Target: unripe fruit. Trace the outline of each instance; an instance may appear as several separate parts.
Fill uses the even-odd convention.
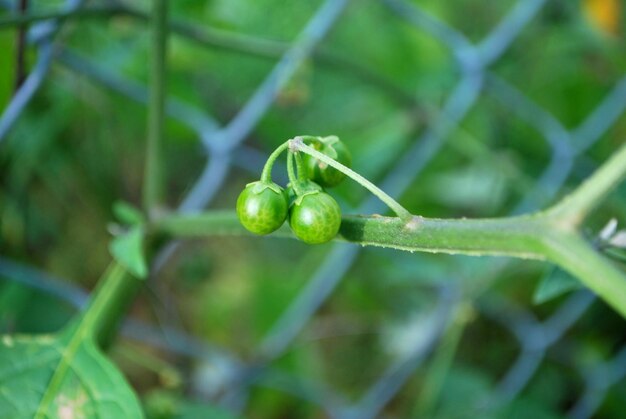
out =
[[[338,232],[341,224],[341,210],[334,198],[324,192],[316,191],[298,197],[292,205],[289,212],[289,221],[291,229],[298,238],[304,242],[310,244],[319,244],[327,242],[333,239]]]
[[[276,183],[259,181],[248,184],[238,197],[236,208],[238,217],[242,225],[248,230],[253,233],[261,235],[268,234],[280,228],[287,218],[288,210],[288,200],[285,191]]]
[[[309,155],[305,155],[303,159],[307,170],[307,174],[308,178],[324,187],[333,187],[339,184],[345,177],[343,173],[323,162]],[[351,155],[345,144],[334,135],[329,137],[324,137],[311,141],[309,145],[324,154],[328,156],[347,167],[351,167],[352,161]]]

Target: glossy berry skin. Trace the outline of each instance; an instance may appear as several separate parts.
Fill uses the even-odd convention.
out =
[[[321,161],[309,155],[305,155],[304,160],[307,171],[308,178],[324,187],[333,187],[339,184],[345,177],[343,173]],[[335,136],[320,138],[320,140],[312,141],[310,146],[330,157],[347,167],[351,167],[352,161],[351,155],[345,144]]]
[[[248,230],[253,233],[261,235],[268,234],[280,228],[287,218],[288,212],[288,202],[286,194],[282,188],[275,183],[258,181],[247,185],[245,189],[241,192],[238,198],[236,208],[238,217],[242,225]]]
[[[339,230],[341,223],[341,213],[340,208],[335,199],[326,193],[321,191],[314,192],[298,197],[291,207],[289,213],[289,220],[290,226],[296,237],[308,244],[319,244],[327,242],[334,238]]]

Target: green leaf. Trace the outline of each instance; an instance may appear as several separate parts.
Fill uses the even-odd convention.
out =
[[[113,212],[118,221],[124,224],[133,226],[135,225],[144,223],[145,220],[143,214],[140,210],[128,203],[123,201],[116,201],[113,205]]]
[[[110,243],[109,249],[113,257],[132,274],[142,279],[146,277],[148,272],[147,264],[145,258],[143,248],[143,231],[141,226],[135,226],[126,233],[116,236]]]
[[[91,339],[77,339],[75,334],[28,336],[2,336],[0,343],[0,418],[34,418],[94,417],[115,419],[122,418],[142,418],[143,414],[136,396],[122,375],[116,368],[97,348]]]
[[[555,267],[544,276],[535,290],[533,297],[534,304],[541,304],[570,291],[583,288],[580,281],[562,269]]]

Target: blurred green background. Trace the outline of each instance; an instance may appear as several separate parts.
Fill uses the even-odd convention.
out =
[[[477,416],[477,401],[488,399],[521,350],[512,331],[483,313],[481,302],[502,298],[544,320],[570,297],[564,294],[543,304],[533,305],[534,288],[552,267],[540,262],[514,261],[494,275],[490,268],[499,260],[412,254],[367,247],[288,350],[271,367],[302,379],[321,383],[355,401],[394,362],[428,334],[439,288],[447,283],[467,298],[455,319],[462,333],[457,348],[444,338],[380,414],[384,417],[417,417],[432,361],[452,345],[451,356],[440,373],[441,387],[428,417],[455,418],[478,417],[563,418],[585,391],[585,372],[613,357],[626,341],[623,320],[601,302],[595,302],[549,351],[536,373],[517,397],[491,413]],[[58,62],[0,148],[0,255],[36,267],[84,289],[92,288],[110,260],[108,245],[115,201],[140,205],[146,124],[146,108]],[[377,0],[353,0],[313,57],[304,63],[244,144],[265,156],[285,140],[299,134],[338,135],[353,151],[353,169],[377,183],[440,115],[440,109],[461,76],[450,50],[433,36],[401,19]],[[153,324],[171,326],[228,349],[240,359],[253,359],[259,342],[311,278],[311,273],[323,262],[333,245],[309,246],[292,240],[232,237],[185,242],[134,305],[130,316]],[[490,70],[571,130],[580,126],[626,73],[623,1],[548,1]],[[530,192],[553,154],[543,135],[486,89],[434,158],[398,200],[414,213],[432,217],[489,217],[506,215]],[[174,33],[169,43],[167,92],[172,96],[226,123],[239,111],[279,58],[199,43]],[[219,401],[229,385],[207,385],[220,371],[214,364],[179,356],[124,338],[117,343],[112,355],[154,414],[172,399]],[[240,0],[178,1],[170,3],[171,20],[256,38],[291,43],[322,2],[318,1]],[[150,36],[144,20],[116,14],[67,20],[56,38],[59,51],[70,51],[102,69],[146,85]],[[3,332],[37,333],[57,330],[75,311],[53,296],[7,280],[0,282],[0,324]],[[168,208],[175,208],[202,170],[206,157],[196,133],[169,118],[165,146]],[[478,43],[515,7],[516,1],[425,0],[413,3]],[[318,405],[261,384],[253,387],[242,415],[255,418],[325,418]],[[588,152],[579,158],[559,197],[581,181],[626,139],[626,117],[621,116]],[[233,209],[239,190],[259,176],[262,162],[242,156],[209,208]],[[8,104],[14,91],[16,30],[0,29],[0,108]],[[590,238],[613,216],[626,223],[626,189],[622,186],[589,224]],[[621,418],[626,408],[626,381],[620,380],[607,391],[596,417]],[[368,192],[347,181],[333,192],[345,213],[352,213]],[[57,10],[62,2],[31,1],[30,10]],[[121,4],[148,11],[149,1],[128,1]],[[32,66],[37,57],[35,47],[27,48],[27,65]],[[374,73],[378,83],[362,75]]]

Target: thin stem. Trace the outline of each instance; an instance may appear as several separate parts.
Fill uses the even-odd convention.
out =
[[[564,225],[572,229],[579,225],[592,210],[598,206],[606,197],[626,176],[626,143],[615,153],[597,170],[572,193],[563,199],[556,205],[547,211],[547,215],[551,217],[559,224]]]
[[[289,146],[288,142],[285,142],[278,147],[275,151],[270,154],[267,161],[264,166],[261,176],[261,181],[266,182],[272,182],[271,173],[273,165],[276,160]]]
[[[288,176],[291,186],[298,197],[302,192],[299,186],[298,181],[294,168],[294,153],[291,151],[289,151],[287,162],[287,168]]]
[[[302,158],[301,153],[297,152],[295,154],[294,152],[296,165],[297,175],[299,179],[303,179],[306,177],[306,173],[304,163]]]
[[[93,339],[102,347],[107,347],[115,334],[116,329],[128,306],[132,301],[137,291],[141,285],[141,281],[131,276],[120,264],[113,261],[99,280],[97,287],[93,293],[89,303],[83,314],[79,318],[76,328],[74,333],[88,336]]]
[[[312,156],[325,163],[333,167],[346,175],[367,189],[384,203],[401,219],[406,222],[410,222],[414,216],[395,200],[375,185],[365,178],[349,168],[309,146],[305,144],[298,136],[290,141],[290,148],[295,151],[301,151]]]
[[[161,147],[164,135],[165,111],[165,89],[167,34],[167,0],[153,0],[153,13],[151,22],[152,32],[152,46],[150,80],[150,95],[148,107],[148,127],[146,160],[144,176],[145,184],[143,198],[144,209],[149,215],[160,200],[162,184],[161,173]]]

